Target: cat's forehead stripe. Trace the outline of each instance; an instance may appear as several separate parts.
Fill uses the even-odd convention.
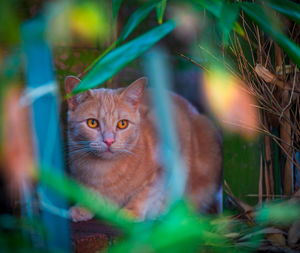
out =
[[[100,116],[103,116],[108,114],[111,115],[113,114],[116,108],[116,97],[112,94],[114,93],[107,93],[105,94],[101,94],[99,98],[100,112]]]
[[[119,96],[112,90],[98,90],[98,98],[99,108],[98,112],[99,118],[103,125],[106,126],[113,125],[115,120],[119,117],[117,109],[119,105]]]

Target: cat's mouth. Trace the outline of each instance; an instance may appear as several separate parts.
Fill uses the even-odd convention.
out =
[[[96,153],[97,156],[103,159],[109,159],[115,156],[116,154],[116,152],[114,151],[109,147],[106,148],[101,150],[101,152],[99,149]]]
[[[110,148],[106,148],[108,149],[103,152],[105,153],[109,153],[113,154],[114,153]]]
[[[115,156],[115,152],[114,152],[109,148],[108,148],[99,154],[100,158],[105,159],[109,159],[114,157]]]
[[[97,144],[98,145],[92,144],[90,146],[92,153],[96,156],[100,158],[110,158],[116,154],[116,153],[111,147],[107,147],[106,145],[106,147],[103,145],[100,146]]]

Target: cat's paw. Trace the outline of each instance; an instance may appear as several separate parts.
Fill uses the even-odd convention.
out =
[[[75,206],[70,208],[70,214],[73,222],[87,221],[93,218],[94,216],[94,215],[85,209],[81,207]]]

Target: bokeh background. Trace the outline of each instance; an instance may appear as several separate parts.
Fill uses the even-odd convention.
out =
[[[49,71],[55,73],[59,94],[52,102],[58,105],[57,121],[52,124],[61,126],[61,152],[61,171],[68,171],[66,152],[66,104],[64,86],[64,78],[68,75],[75,75],[85,80],[79,92],[98,85],[109,88],[126,86],[136,79],[147,74],[144,52],[141,48],[151,48],[151,42],[166,57],[167,65],[164,71],[170,73],[169,87],[186,98],[214,121],[223,137],[224,161],[224,214],[230,217],[235,215],[244,219],[251,229],[244,224],[232,225],[227,219],[226,228],[213,228],[232,236],[217,239],[222,243],[219,249],[234,250],[228,246],[234,244],[249,232],[253,233],[259,214],[263,215],[269,203],[292,199],[292,209],[289,204],[283,205],[293,211],[289,216],[286,210],[284,216],[297,217],[300,210],[293,206],[299,195],[300,180],[299,133],[299,97],[300,29],[299,24],[300,6],[298,1],[223,1],[219,0],[163,1],[138,0],[126,1],[73,1],[14,0],[1,2],[0,10],[1,120],[1,191],[1,213],[11,214],[2,220],[20,218],[17,225],[12,221],[14,231],[27,231],[24,239],[21,233],[9,242],[2,236],[3,249],[10,251],[11,244],[20,238],[25,242],[13,250],[18,250],[24,247],[47,250],[47,243],[42,243],[44,236],[32,236],[34,228],[24,229],[24,216],[43,228],[34,231],[48,230],[51,219],[47,215],[40,221],[40,209],[52,209],[50,216],[57,211],[63,217],[67,216],[62,210],[41,202],[39,184],[51,185],[51,181],[38,174],[39,168],[32,129],[45,118],[32,119],[33,103],[23,89],[31,83],[29,76],[40,71],[41,76],[44,66],[35,67],[35,72],[29,74],[31,52],[28,48],[41,38],[50,50]],[[273,231],[265,222],[260,228],[264,228],[263,236],[271,234],[274,238],[261,239],[247,244],[250,236],[241,240],[247,247],[237,246],[238,250],[256,250],[260,244],[269,246],[268,250],[288,246],[293,250],[299,249],[299,221],[295,219]],[[150,241],[139,239],[136,250],[150,242],[156,251],[164,249],[158,242],[159,232]],[[76,199],[67,189],[66,182],[62,181],[60,190],[67,199]],[[28,20],[41,20],[43,28],[25,27]],[[120,248],[116,247],[117,252],[133,246],[135,241],[131,238]],[[99,211],[99,217],[105,217],[118,227],[122,222],[114,222],[109,213],[104,214]],[[51,113],[39,105],[40,114],[47,118]],[[131,51],[122,50],[122,46],[127,45],[135,39]],[[182,246],[189,245],[194,245],[190,237]],[[149,32],[148,40],[137,40]],[[201,245],[198,233],[195,240]],[[77,189],[75,185],[69,185],[70,189]],[[109,73],[107,78],[103,78],[104,72]],[[169,246],[175,246],[170,238]],[[205,224],[203,230],[212,226]],[[4,226],[3,235],[8,228]],[[22,100],[24,106],[18,106]],[[258,215],[255,210],[262,210]],[[182,210],[182,217],[187,214]],[[283,217],[274,215],[279,220]],[[277,206],[274,210],[283,209]],[[103,61],[111,56],[111,60]],[[210,249],[215,250],[213,244]],[[134,55],[133,59],[126,61]]]

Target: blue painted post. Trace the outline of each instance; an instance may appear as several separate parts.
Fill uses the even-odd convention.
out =
[[[26,72],[27,94],[25,97],[31,106],[32,112],[32,123],[34,144],[35,160],[37,169],[45,170],[50,169],[63,174],[64,168],[64,160],[58,114],[58,103],[56,94],[57,86],[54,75],[51,50],[45,38],[46,21],[41,17],[30,20],[22,25],[22,30],[23,48],[25,56]],[[70,229],[66,211],[68,207],[66,200],[59,196],[49,189],[42,185],[38,185],[38,190],[41,209],[41,217],[46,230],[46,246],[49,251],[59,250],[62,251],[70,251]]]

